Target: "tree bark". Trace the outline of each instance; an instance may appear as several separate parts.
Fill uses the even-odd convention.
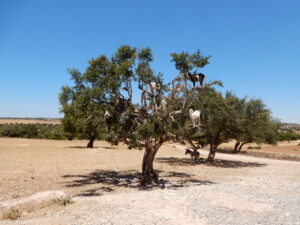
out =
[[[234,149],[234,153],[237,153],[239,145],[240,145],[240,141],[237,141],[235,144]]]
[[[234,153],[239,153],[240,152],[242,148],[246,143],[242,142],[242,143],[238,141],[235,145],[234,149]]]
[[[90,139],[87,145],[88,148],[93,148],[93,145],[96,138],[95,136],[90,136]]]
[[[242,148],[246,143],[241,143],[239,147],[238,148],[237,152],[240,152]]]
[[[158,183],[158,176],[154,170],[153,167],[153,162],[156,154],[159,148],[151,145],[147,145],[145,150],[143,159],[142,168],[142,174],[140,178],[141,182],[142,185],[152,184],[152,182]]]
[[[214,160],[218,145],[216,144],[210,144],[210,150],[209,155],[207,159],[208,162],[213,163],[214,163]]]
[[[73,135],[68,135],[67,138],[70,142],[71,141],[73,140]]]

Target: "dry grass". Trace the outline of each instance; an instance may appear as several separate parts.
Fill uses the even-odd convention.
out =
[[[31,118],[25,119],[6,119],[0,118],[0,124],[17,124],[15,123],[22,124],[35,124],[39,123],[41,124],[45,123],[50,124],[61,124],[61,121],[58,119],[29,119]]]
[[[141,167],[141,162],[143,155],[143,151],[137,150],[128,150],[124,145],[116,146],[112,146],[108,143],[97,141],[95,143],[95,148],[91,149],[85,148],[87,141],[66,141],[12,138],[0,138],[0,156],[1,160],[0,169],[0,180],[1,186],[0,199],[10,199],[16,196],[21,197],[30,195],[39,192],[51,190],[61,190],[72,196],[101,195],[107,192],[113,192],[125,190],[134,190],[138,185],[138,178]],[[213,181],[223,176],[219,176],[220,169],[216,167],[210,168],[207,166],[191,166],[189,157],[184,155],[184,150],[175,148],[171,145],[164,146],[157,154],[155,164],[155,169],[159,171],[160,177],[167,180],[180,181],[184,178],[191,178],[201,180],[208,180],[207,174],[213,175],[209,181]],[[179,160],[173,160],[174,157]],[[131,180],[131,184],[127,183]],[[222,171],[223,174],[227,172]]]
[[[50,201],[50,203],[55,204],[62,206],[65,206],[69,204],[73,204],[74,202],[74,201],[70,195],[65,195],[67,196],[58,197],[60,198],[55,198]]]
[[[2,219],[5,220],[16,220],[20,218],[22,214],[22,211],[16,208],[12,207],[13,208],[10,208],[3,213],[2,215]]]
[[[86,148],[87,141],[76,140],[71,141],[11,138],[0,138],[0,213],[3,219],[16,219],[43,218],[54,215],[59,212],[76,209],[84,204],[82,199],[86,200],[91,196],[113,195],[118,193],[127,192],[135,193],[139,190],[146,188],[139,185],[138,175],[141,169],[141,163],[143,156],[143,151],[135,150],[128,150],[125,145],[113,146],[105,142],[96,141],[93,149]],[[216,164],[212,165],[208,164],[191,165],[191,159],[184,154],[184,146],[177,147],[173,143],[168,143],[161,148],[157,154],[154,166],[167,188],[174,189],[184,188],[193,185],[209,185],[220,183],[240,181],[241,177],[251,179],[259,174],[268,177],[275,171],[285,171],[285,167],[299,169],[299,164],[294,164],[272,162],[273,169],[270,173],[267,160],[253,159],[236,155],[216,154]],[[58,191],[63,192],[64,196],[53,199],[53,196],[43,201],[35,201],[5,210],[2,204],[4,202],[14,202],[45,191]],[[262,146],[262,149],[253,149],[248,151],[278,152],[276,154],[290,155],[295,152],[299,155],[298,151],[292,151],[300,148],[297,143],[283,143],[278,146]],[[201,157],[205,158],[208,152],[201,150]],[[293,175],[290,179],[294,180],[299,178]],[[56,220],[64,219],[63,216]],[[71,204],[74,198],[76,202]],[[66,222],[61,224],[71,224]],[[43,222],[38,224],[47,224]],[[10,224],[11,222],[3,221]]]
[[[263,145],[249,144],[244,146],[242,151],[238,154],[252,155],[251,156],[276,159],[287,160],[300,161],[300,140],[296,141],[292,141],[288,142],[286,141],[277,143],[279,144],[277,145],[273,145],[261,144]],[[220,152],[227,153],[232,153],[233,151],[233,147],[235,143],[234,141],[231,142],[223,144],[218,148],[220,148]]]

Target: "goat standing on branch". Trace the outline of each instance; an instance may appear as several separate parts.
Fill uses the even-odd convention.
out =
[[[204,80],[206,76],[203,74],[202,73],[192,74],[189,72],[187,72],[187,74],[191,81],[193,82],[193,86],[195,87],[195,83],[198,82],[200,82],[200,85],[203,86]]]
[[[198,110],[194,111],[192,110],[194,109],[190,109],[189,111],[189,115],[192,121],[193,125],[194,128],[196,126],[196,122],[198,122],[197,126],[199,126],[201,124],[200,119],[201,111]]]
[[[105,111],[104,118],[107,125],[107,129],[110,134],[111,123],[112,121],[112,115],[107,111]]]
[[[147,94],[148,94],[147,90],[143,89],[141,96],[141,105],[147,107],[147,100],[146,102],[147,98]]]

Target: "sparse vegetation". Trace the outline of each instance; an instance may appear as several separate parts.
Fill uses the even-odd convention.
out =
[[[291,141],[300,140],[300,134],[294,133],[296,132],[290,129],[288,130],[283,132],[279,132],[278,135],[278,140],[281,141]]]
[[[74,201],[70,195],[65,195],[67,196],[63,196],[58,198],[53,199],[50,201],[52,204],[56,204],[61,206],[65,206],[69,204],[73,204],[74,202]]]
[[[246,149],[261,149],[261,147],[259,146],[250,146]]]
[[[60,140],[64,140],[76,138],[77,139],[86,139],[87,137],[83,135],[78,135],[76,136],[64,131],[63,125],[61,124],[49,124],[45,123],[41,124],[40,123],[34,124],[28,124],[17,123],[13,124],[0,124],[0,137],[10,137],[31,138],[43,139]]]
[[[13,208],[10,208],[3,213],[2,215],[2,219],[5,220],[16,220],[20,218],[22,214],[22,211],[16,208],[12,207]]]

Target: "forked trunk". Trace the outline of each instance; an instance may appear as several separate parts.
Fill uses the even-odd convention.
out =
[[[96,136],[90,136],[90,139],[87,145],[87,148],[93,148],[93,145],[96,138],[94,137]]]
[[[240,145],[240,141],[237,141],[234,147],[234,153],[237,153],[239,145]]]
[[[154,170],[153,167],[153,162],[156,154],[158,150],[158,148],[156,148],[153,146],[147,146],[145,150],[143,159],[142,168],[142,174],[140,178],[141,182],[142,185],[152,184],[152,182],[158,183],[158,176]]]
[[[242,143],[238,141],[235,145],[234,149],[234,153],[239,153],[240,152],[242,148],[246,143],[242,142]]]
[[[218,145],[216,144],[210,144],[210,149],[209,154],[207,160],[209,163],[214,163],[214,160]]]
[[[239,147],[238,146],[238,151],[236,152],[240,152],[242,148],[246,143],[241,143]]]

